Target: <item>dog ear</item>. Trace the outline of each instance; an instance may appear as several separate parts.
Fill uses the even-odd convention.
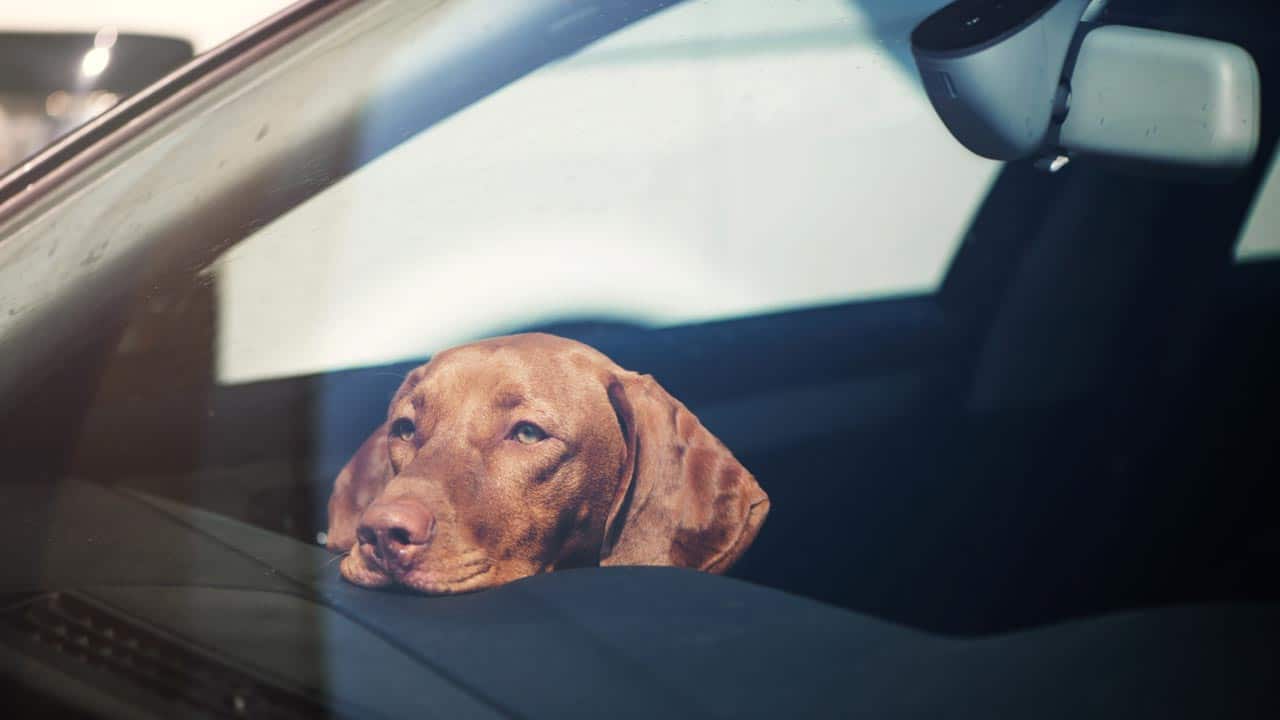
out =
[[[338,474],[328,504],[327,548],[334,552],[347,552],[354,546],[359,519],[365,508],[380,495],[392,476],[388,444],[388,426],[384,423],[369,436]]]
[[[753,477],[683,404],[666,392],[651,376],[629,373],[610,382],[608,392],[624,436],[627,452],[623,473],[606,522],[600,565],[676,565],[720,574],[728,570],[748,548],[762,526],[771,504]]]

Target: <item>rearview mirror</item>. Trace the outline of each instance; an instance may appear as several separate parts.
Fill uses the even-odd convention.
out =
[[[912,33],[912,49],[927,94],[936,111],[955,138],[976,154],[998,160],[1039,159],[1054,171],[1075,155],[1099,158],[1121,168],[1197,171],[1200,176],[1212,177],[1244,168],[1253,161],[1259,144],[1260,82],[1257,66],[1246,50],[1225,42],[1141,28],[1080,22],[1090,0],[959,0],[928,17]]]

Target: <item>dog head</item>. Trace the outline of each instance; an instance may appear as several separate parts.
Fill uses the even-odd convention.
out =
[[[373,587],[397,584],[428,593],[466,592],[561,568],[617,564],[672,565],[723,573],[747,549],[765,519],[770,503],[752,476],[698,420],[652,378],[626,371],[587,345],[550,335],[532,334],[490,339],[445,351],[408,375],[390,403],[387,418],[339,473],[329,504],[329,548],[344,553],[340,573],[352,583]]]

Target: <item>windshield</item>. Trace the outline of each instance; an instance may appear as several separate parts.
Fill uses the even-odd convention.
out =
[[[0,446],[11,460],[3,485],[106,488],[180,516],[200,532],[236,533],[257,557],[307,559],[309,573],[361,593],[330,601],[351,615],[435,594],[471,598],[531,577],[615,566],[666,565],[714,573],[925,633],[972,639],[1159,606],[1276,601],[1275,428],[1280,232],[1274,128],[1265,121],[1258,159],[1228,180],[1125,171],[1081,156],[1064,167],[982,159],[962,147],[935,113],[912,61],[909,34],[942,0],[693,0],[590,5],[534,1],[495,15],[486,3],[311,4],[291,10],[306,26],[266,47],[223,58],[95,141],[70,170],[49,170],[0,206]],[[1100,18],[1236,42],[1254,55],[1265,82],[1278,58],[1261,9],[1232,15],[1211,2],[1110,2]],[[109,561],[89,573],[79,556],[48,549],[9,591],[113,584]],[[193,548],[173,581],[163,559],[143,558],[120,577],[213,586]],[[55,497],[40,517],[43,543],[80,532]]]
[[[519,80],[406,141],[239,244],[212,267],[218,287],[217,378],[232,383],[424,357],[452,345],[524,326],[590,320],[663,327],[895,295],[929,294],[939,286],[963,232],[994,178],[998,166],[963,151],[937,121],[909,65],[901,39],[927,3],[896,4],[871,13],[855,4],[836,0],[781,7],[774,3],[684,3],[629,26]],[[376,109],[354,142],[378,143],[396,114],[395,106]],[[421,303],[424,290],[440,304],[428,313],[384,311]],[[287,257],[291,282],[278,283],[279,263]]]

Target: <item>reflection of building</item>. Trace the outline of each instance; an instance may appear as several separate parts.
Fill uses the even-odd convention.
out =
[[[140,89],[192,57],[227,39],[289,3],[285,0],[221,0],[217,3],[195,5],[144,0],[63,0],[41,3],[8,3],[0,20],[0,173],[116,102],[122,97]]]
[[[188,42],[173,38],[120,34],[111,26],[92,33],[11,33],[0,35],[0,170],[10,168],[66,133],[116,104],[122,97],[139,90],[191,58],[194,51]]]
[[[45,104],[38,97],[15,94],[0,95],[0,169],[9,168],[38,150],[45,145],[47,141],[58,134],[53,128],[54,120],[45,111]]]

